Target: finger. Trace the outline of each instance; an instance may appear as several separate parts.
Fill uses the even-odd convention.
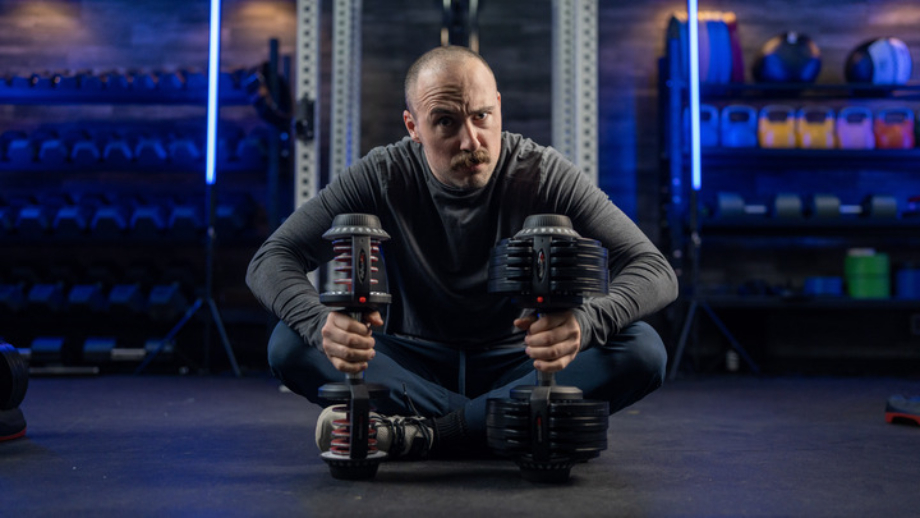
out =
[[[367,369],[368,365],[366,362],[353,363],[347,362],[337,358],[331,358],[332,363],[335,368],[339,371],[345,373],[359,373]]]
[[[384,325],[384,321],[379,311],[374,311],[365,315],[365,322],[373,326],[379,327]]]
[[[367,336],[371,334],[369,324],[361,320],[357,320],[351,316],[340,312],[334,312],[332,318],[335,326],[351,333]]]
[[[554,361],[564,357],[573,357],[577,352],[577,345],[571,342],[563,342],[541,347],[528,346],[525,350],[529,357],[535,360]]]
[[[537,316],[531,314],[514,320],[513,325],[519,329],[526,331],[537,321]]]
[[[565,360],[563,357],[559,359],[554,361],[550,361],[538,360],[534,361],[534,368],[539,371],[543,372],[552,373],[558,372],[564,369],[570,362]]]

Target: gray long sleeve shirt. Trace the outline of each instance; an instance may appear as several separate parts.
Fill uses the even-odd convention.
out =
[[[246,282],[261,304],[316,347],[322,347],[320,331],[331,309],[320,303],[318,293],[305,274],[333,258],[331,243],[321,237],[337,214],[368,213],[377,215],[391,239],[382,244],[388,287],[393,299],[388,308],[384,332],[441,343],[454,348],[476,348],[510,340],[522,333],[511,324],[522,311],[507,298],[489,294],[486,289],[490,251],[501,239],[515,235],[530,214],[551,213],[567,215],[580,235],[600,241],[609,251],[610,284],[608,296],[593,298],[574,312],[582,331],[582,348],[604,343],[626,325],[663,308],[677,297],[676,276],[664,257],[631,220],[559,152],[507,131],[502,136],[502,149],[493,176],[485,187],[472,191],[454,189],[437,181],[428,167],[421,145],[408,138],[388,146],[375,148],[312,199],[303,204],[268,238],[250,262]]]

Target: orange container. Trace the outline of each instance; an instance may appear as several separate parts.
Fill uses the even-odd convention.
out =
[[[914,147],[914,116],[913,111],[907,108],[890,108],[878,111],[874,123],[874,128],[876,147],[880,149],[908,149]]]

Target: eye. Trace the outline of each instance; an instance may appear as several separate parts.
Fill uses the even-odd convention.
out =
[[[452,125],[454,120],[450,117],[445,116],[438,118],[436,121],[436,125],[443,127],[448,127]]]
[[[480,112],[474,115],[474,120],[482,120],[486,119],[489,115],[489,113],[487,112]]]

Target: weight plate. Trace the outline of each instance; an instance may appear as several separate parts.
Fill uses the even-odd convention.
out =
[[[24,399],[28,384],[28,370],[24,361],[16,348],[6,343],[0,343],[0,389],[0,410],[9,410],[18,407]]]

